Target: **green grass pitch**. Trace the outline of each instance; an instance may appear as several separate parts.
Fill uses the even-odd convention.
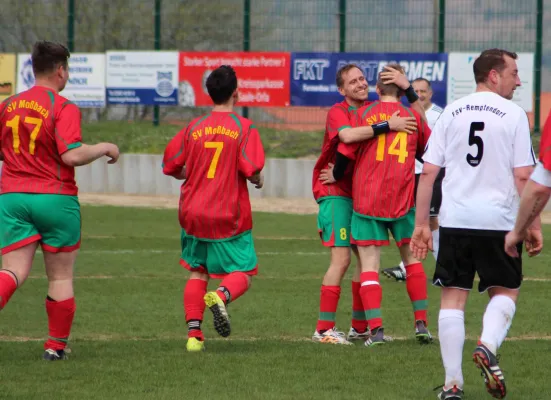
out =
[[[72,351],[67,362],[48,363],[41,360],[43,341],[48,332],[44,302],[47,286],[41,256],[37,256],[32,275],[1,313],[0,399],[217,399],[373,399],[384,400],[437,398],[432,388],[444,382],[438,341],[429,346],[421,346],[414,340],[411,308],[404,285],[381,278],[384,296],[382,309],[387,333],[401,339],[380,348],[369,349],[359,344],[349,347],[317,344],[310,341],[317,319],[320,284],[330,258],[317,237],[315,216],[256,213],[254,230],[260,273],[253,281],[251,290],[229,307],[232,323],[232,335],[228,340],[217,337],[212,327],[212,317],[207,311],[204,323],[207,351],[198,355],[185,352],[186,327],[183,315],[182,292],[188,273],[179,266],[179,228],[175,210],[159,210],[85,206],[83,210],[83,244],[76,268],[76,289],[77,311],[70,344]],[[544,382],[549,375],[548,359],[551,348],[549,293],[551,286],[550,254],[545,249],[543,254],[525,262],[525,281],[509,339],[501,349],[503,369],[509,391],[508,399],[550,399],[551,391]],[[473,292],[467,307],[466,318],[468,340],[464,349],[465,399],[490,398],[470,357],[481,328],[483,309],[488,297]],[[341,330],[348,330],[351,316],[350,272],[344,282],[337,323]],[[431,286],[429,290],[429,324],[433,334],[437,334],[439,290]],[[383,250],[383,267],[395,265],[400,257],[392,245]],[[425,264],[428,277],[433,273],[434,263],[430,258]],[[549,237],[551,229],[546,227],[544,234]]]

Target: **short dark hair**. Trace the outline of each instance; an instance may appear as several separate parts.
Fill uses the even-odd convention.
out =
[[[68,60],[70,56],[70,52],[64,45],[57,43],[46,41],[39,41],[34,44],[32,52],[32,64],[34,75],[37,76],[44,75],[52,72],[57,69],[61,64],[65,69],[68,68]]]
[[[473,64],[473,70],[476,84],[481,83],[486,81],[491,70],[495,70],[500,73],[505,67],[505,55],[515,60],[518,58],[518,54],[502,49],[494,48],[483,51]]]
[[[213,71],[207,78],[206,83],[207,90],[214,104],[218,105],[226,103],[231,97],[237,88],[237,77],[234,69],[228,65],[222,65]]]
[[[425,82],[428,86],[429,90],[430,88],[431,90],[432,86],[429,80],[421,77],[415,79],[411,82],[413,83],[414,82]]]
[[[378,75],[378,79],[376,85],[381,95],[400,97],[403,93],[402,89],[401,89],[395,84],[384,84],[381,78],[381,74],[385,71],[381,71]],[[385,65],[398,71],[403,74],[404,70],[402,66],[393,62],[392,64]]]
[[[336,84],[338,88],[342,88],[344,85],[344,79],[343,75],[349,71],[355,68],[358,68],[361,72],[361,69],[355,64],[347,64],[343,66],[337,71],[336,78]]]

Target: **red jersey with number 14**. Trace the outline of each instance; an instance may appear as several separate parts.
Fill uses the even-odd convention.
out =
[[[74,177],[74,168],[64,164],[60,156],[68,150],[81,146],[81,116],[78,107],[52,90],[44,87],[36,86],[28,90],[7,99],[0,106],[1,149],[4,159],[0,184],[2,193],[11,193],[9,192],[77,195],[78,191]]]
[[[335,163],[335,159],[339,142],[339,135],[340,130],[352,127],[352,120],[356,119],[357,108],[349,105],[345,100],[332,106],[327,114],[326,127],[322,147],[322,151],[314,167],[312,185],[314,198],[317,200],[324,197],[331,196],[335,196],[352,197],[352,179],[353,163],[350,163],[342,179],[332,184],[324,185],[319,179],[322,170],[328,168],[328,163]]]
[[[246,178],[251,177],[263,169],[265,162],[265,154],[258,132],[250,120],[243,118],[232,112],[213,112],[194,120],[170,141],[164,153],[163,172],[167,175],[177,176],[185,165],[186,171],[186,180],[181,187],[179,214],[180,225],[188,235],[207,240],[219,240],[233,237],[252,229],[252,214]]]
[[[353,201],[354,211],[360,214],[372,217],[386,219],[394,219],[404,217],[414,205],[414,181],[415,157],[423,154],[427,142],[430,135],[430,128],[415,111],[404,106],[400,103],[377,101],[358,110],[359,125],[370,125],[390,119],[393,113],[400,110],[400,117],[415,117],[417,124],[417,131],[411,135],[404,132],[390,132],[354,145],[339,145],[339,152],[356,160],[353,178]]]

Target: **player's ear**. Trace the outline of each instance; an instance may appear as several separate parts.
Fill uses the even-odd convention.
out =
[[[239,100],[239,93],[237,89],[233,92],[232,97],[234,101],[234,104],[238,102]]]
[[[345,96],[344,88],[343,87],[339,87],[337,88],[340,95]]]
[[[381,94],[380,89],[378,85],[376,85],[376,92],[377,96],[379,96],[380,98]]]

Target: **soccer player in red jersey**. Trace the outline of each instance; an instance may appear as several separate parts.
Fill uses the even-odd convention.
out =
[[[335,162],[339,140],[348,143],[364,140],[373,137],[373,130],[371,126],[352,127],[351,119],[355,118],[357,110],[365,104],[368,94],[368,84],[362,71],[355,64],[347,64],[337,71],[336,84],[344,98],[342,102],[336,104],[329,110],[321,154],[314,168],[313,177],[313,194],[319,205],[318,228],[323,245],[331,248],[331,260],[329,268],[323,280],[320,293],[320,309],[318,322],[312,340],[320,343],[341,344],[350,344],[343,333],[335,330],[335,317],[341,290],[342,279],[350,264],[350,227],[352,215],[352,179],[353,163],[341,170],[342,180],[328,185],[319,181],[323,170]],[[348,336],[349,340],[367,339],[369,333],[360,295],[360,264],[359,259],[352,283],[353,303],[353,317]],[[385,82],[398,84],[412,94],[408,99],[414,104],[417,97],[404,74],[396,69],[388,68],[382,74]],[[410,116],[400,117],[397,112],[390,117],[388,129],[411,132],[416,128],[416,120]]]
[[[389,229],[396,241],[402,258],[405,262],[408,276],[406,282],[408,293],[413,304],[415,319],[416,335],[419,341],[426,343],[432,342],[432,338],[427,328],[427,288],[426,277],[421,263],[412,256],[408,246],[414,226],[414,172],[415,156],[422,154],[430,133],[428,126],[418,113],[400,104],[401,89],[393,84],[385,85],[380,77],[377,83],[377,90],[380,100],[364,106],[357,111],[359,125],[371,125],[377,138],[350,145],[341,143],[338,147],[338,155],[355,159],[353,179],[353,212],[351,226],[352,244],[357,245],[362,268],[360,296],[371,333],[365,344],[369,346],[385,343],[384,332],[380,309],[382,298],[382,289],[379,283],[380,248],[389,244]],[[388,119],[397,111],[403,116],[409,116],[415,118],[417,130],[414,134],[398,131],[388,131]],[[394,68],[401,70],[401,66],[393,65]]]
[[[235,72],[230,66],[221,66],[210,74],[206,82],[208,92],[215,105],[212,112],[194,120],[170,141],[164,153],[163,172],[178,179],[186,179],[181,188],[179,219],[182,230],[181,242],[182,246],[181,265],[192,272],[184,290],[184,302],[185,316],[189,331],[186,347],[188,351],[204,351],[204,338],[201,328],[205,305],[213,312],[215,330],[223,337],[230,336],[230,322],[227,312],[227,305],[245,293],[250,285],[252,276],[257,274],[257,260],[252,237],[252,219],[247,180],[261,188],[263,184],[262,170],[265,163],[264,150],[257,130],[251,121],[236,114],[233,110],[238,100],[237,79]],[[223,279],[217,290],[207,293],[208,277]]]
[[[81,219],[77,188],[74,177],[74,167],[88,164],[106,155],[111,164],[117,161],[119,154],[118,146],[108,143],[88,145],[82,143],[81,132],[81,115],[77,106],[58,94],[65,86],[69,76],[68,69],[69,51],[62,45],[44,41],[35,43],[32,53],[32,63],[36,84],[30,89],[6,99],[0,106],[1,154],[4,161],[0,183],[0,244],[2,255],[2,268],[0,272],[0,310],[4,307],[17,288],[24,283],[30,272],[37,247],[41,244],[49,284],[46,305],[48,318],[49,336],[44,346],[44,359],[53,361],[67,359],[65,350],[70,333],[76,307],[73,288],[73,268],[81,242]]]

